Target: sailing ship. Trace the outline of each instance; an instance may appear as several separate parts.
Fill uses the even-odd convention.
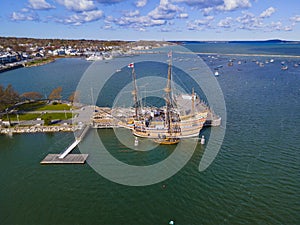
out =
[[[170,61],[169,59],[167,82],[166,86],[164,90],[165,94],[165,106],[162,108],[153,108],[149,111],[143,114],[139,112],[138,108],[137,95],[136,76],[133,62],[128,67],[132,68],[133,90],[132,92],[135,109],[135,114],[133,120],[133,127],[132,131],[135,136],[143,138],[148,138],[160,144],[176,144],[182,139],[186,138],[197,137],[205,122],[207,117],[208,111],[204,109],[199,112],[196,109],[196,101],[199,102],[199,99],[193,89],[191,95],[185,94],[174,95],[172,91],[171,81],[172,75],[172,53],[169,53]]]

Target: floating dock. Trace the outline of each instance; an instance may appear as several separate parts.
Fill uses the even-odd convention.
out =
[[[84,125],[79,133],[75,139],[75,140],[63,153],[59,154],[49,154],[39,163],[44,164],[84,164],[88,156],[88,154],[69,154],[81,141],[89,129],[90,127],[86,125]]]
[[[65,158],[60,158],[60,155],[62,154],[49,154],[39,163],[44,164],[84,164],[88,156],[88,154],[69,154],[64,157]]]

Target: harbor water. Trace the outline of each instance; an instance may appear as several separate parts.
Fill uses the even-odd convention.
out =
[[[198,167],[206,146],[199,143],[191,159],[178,173],[166,180],[152,185],[137,187],[121,185],[106,179],[93,170],[88,164],[80,165],[54,165],[48,166],[40,165],[40,161],[49,153],[61,153],[74,139],[73,133],[43,133],[0,136],[0,224],[124,224],[167,225],[172,219],[176,225],[203,224],[299,224],[300,196],[300,156],[299,152],[300,140],[300,67],[296,66],[300,61],[295,55],[300,55],[299,46],[283,48],[281,44],[277,49],[276,54],[286,55],[285,50],[294,51],[291,57],[245,56],[225,56],[220,53],[231,53],[225,49],[214,55],[200,55],[213,72],[217,66],[220,75],[217,79],[224,95],[227,112],[227,122],[225,138],[217,156],[211,165],[203,172],[199,172]],[[90,63],[82,59],[60,59],[55,62],[38,67],[17,69],[0,74],[0,85],[12,84],[19,93],[30,91],[39,91],[46,96],[55,87],[62,86],[65,100],[75,90],[78,82]],[[100,136],[106,147],[113,156],[121,161],[135,165],[150,165],[156,163],[172,154],[173,146],[159,146],[155,151],[139,152],[129,149],[117,140],[112,129],[93,130],[87,134],[87,139]],[[250,54],[268,54],[273,55],[275,50],[261,44],[252,46]],[[209,52],[216,52],[216,46],[212,44],[193,44],[188,47],[200,53],[203,47]],[[210,129],[219,128],[206,128],[200,133],[209,138]],[[247,53],[245,45],[240,44],[243,54]],[[283,60],[289,70],[281,70]],[[265,66],[259,66],[256,61],[263,62]],[[228,66],[229,60],[233,61],[233,66]],[[271,57],[275,61],[270,63]],[[225,47],[230,49],[230,44]]]

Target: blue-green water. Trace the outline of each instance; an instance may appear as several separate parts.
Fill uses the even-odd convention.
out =
[[[299,43],[288,43],[280,42],[282,43],[262,42],[235,42],[231,43],[188,43],[184,46],[196,52],[208,53],[239,54],[262,54],[283,55],[288,55],[299,56],[300,47]]]
[[[23,68],[18,69],[9,71],[4,73],[0,73],[0,79],[1,85],[6,86],[11,83],[15,89],[21,94],[25,92],[35,91],[40,92],[43,96],[47,97],[55,87],[56,89],[59,85],[63,87],[62,96],[63,99],[67,99],[76,88],[78,82],[85,71],[91,63],[82,59],[75,58],[71,59],[59,59],[52,63],[37,67]]]
[[[227,125],[225,138],[219,153],[210,167],[202,173],[198,171],[199,162],[206,147],[199,145],[188,164],[174,176],[163,182],[145,187],[133,187],[120,185],[107,180],[94,171],[89,165],[66,165],[42,166],[38,163],[49,153],[60,153],[73,139],[73,134],[69,133],[16,135],[12,137],[0,136],[0,224],[163,224],[168,224],[171,219],[178,224],[299,224],[300,196],[300,156],[299,152],[300,140],[300,67],[292,66],[299,62],[300,58],[274,58],[276,62],[260,67],[253,62],[254,57],[237,58],[232,67],[226,66],[229,58],[221,56],[217,60],[203,55],[206,63],[212,68],[218,65],[222,65],[218,79],[226,100],[227,116]],[[33,68],[24,68],[0,74],[0,83],[4,85],[11,83],[20,92],[35,90],[47,90],[62,85],[66,96],[76,88],[76,84],[89,63],[80,59],[63,59],[51,64]],[[89,135],[100,135],[114,157],[139,165],[140,162],[153,163],[159,158],[167,157],[173,150],[169,147],[162,147],[156,152],[136,152],[127,148],[115,140],[113,130],[93,130]],[[281,61],[285,61],[290,66],[287,71],[281,71]],[[264,61],[269,58],[255,57],[256,60]],[[238,60],[243,61],[241,65],[236,64]],[[204,133],[210,133],[207,128]]]

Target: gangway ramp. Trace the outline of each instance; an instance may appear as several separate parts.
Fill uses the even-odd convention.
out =
[[[62,159],[66,157],[80,142],[80,138],[78,141],[78,139],[76,140],[59,156],[59,159]]]

